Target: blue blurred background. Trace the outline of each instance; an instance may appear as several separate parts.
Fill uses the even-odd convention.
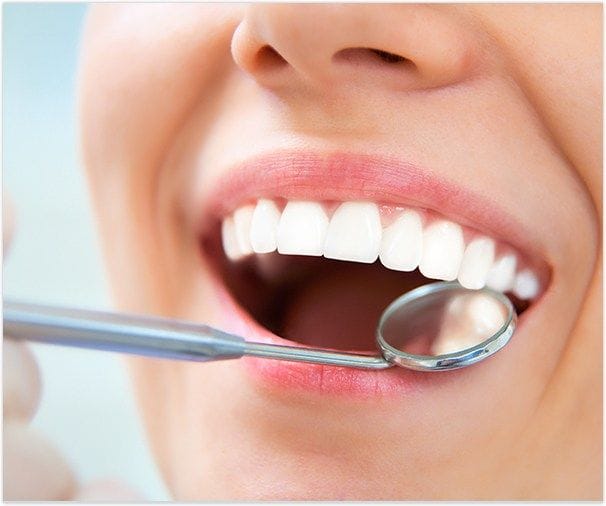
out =
[[[17,230],[3,270],[3,296],[56,304],[65,304],[104,309],[110,306],[85,182],[79,161],[75,88],[79,41],[87,8],[86,4],[4,4],[3,8],[3,189],[11,195],[16,209]],[[63,452],[82,481],[108,477],[120,477],[150,500],[169,500],[146,443],[125,369],[120,358],[112,354],[35,345],[34,351],[39,361],[43,379],[43,398],[34,422]]]

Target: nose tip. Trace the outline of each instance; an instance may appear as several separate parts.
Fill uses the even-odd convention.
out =
[[[409,5],[332,5],[256,4],[250,7],[232,38],[232,54],[237,65],[264,86],[278,88],[305,84],[314,86],[380,85],[403,90],[419,90],[449,85],[464,79],[473,71],[476,51],[463,25],[448,11],[429,6]]]

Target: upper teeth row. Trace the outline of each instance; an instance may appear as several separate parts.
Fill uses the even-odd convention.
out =
[[[442,218],[424,225],[422,214],[412,209],[402,210],[387,227],[382,226],[379,208],[375,203],[364,201],[345,202],[339,205],[330,219],[321,203],[308,201],[288,201],[282,212],[273,200],[261,199],[255,204],[241,207],[222,222],[223,248],[229,259],[236,260],[253,253],[269,253],[277,250],[279,254],[322,256],[333,259],[372,263],[378,258],[386,268],[409,272],[418,267],[425,277],[449,281],[457,279],[465,288],[478,289],[487,286],[503,292],[511,290],[521,299],[531,299],[539,295],[538,277],[530,269],[516,270],[518,259],[515,253],[507,252],[495,258],[496,241],[486,236],[475,236],[466,245],[462,226]]]

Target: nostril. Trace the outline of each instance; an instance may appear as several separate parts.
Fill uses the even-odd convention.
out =
[[[407,59],[399,55],[376,49],[370,49],[370,51],[376,54],[380,58],[387,63],[398,63],[408,61]]]
[[[259,49],[255,58],[255,66],[257,70],[269,70],[282,67],[288,65],[288,63],[273,47],[266,45]]]
[[[404,68],[411,70],[417,69],[413,61],[403,56],[379,49],[371,48],[348,48],[339,51],[333,55],[333,61],[338,62],[361,64],[387,64],[388,66]]]

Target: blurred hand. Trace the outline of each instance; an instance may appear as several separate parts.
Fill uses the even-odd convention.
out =
[[[3,404],[4,422],[3,445],[3,480],[4,500],[17,500],[38,501],[47,500],[118,501],[141,500],[139,496],[127,487],[118,482],[107,480],[92,483],[83,488],[78,488],[74,474],[64,458],[47,438],[29,424],[37,410],[41,393],[41,381],[38,366],[32,353],[27,344],[9,339],[3,339]],[[3,250],[6,257],[13,235],[15,222],[12,204],[4,193],[3,198]]]
[[[32,353],[25,343],[5,339],[3,343],[3,399],[4,429],[3,438],[4,500],[53,500],[70,499],[75,489],[74,476],[63,458],[54,447],[36,430],[29,425],[39,403],[41,388],[39,369]],[[4,193],[3,198],[3,250],[6,257],[13,236],[14,226],[14,214],[12,204]]]

